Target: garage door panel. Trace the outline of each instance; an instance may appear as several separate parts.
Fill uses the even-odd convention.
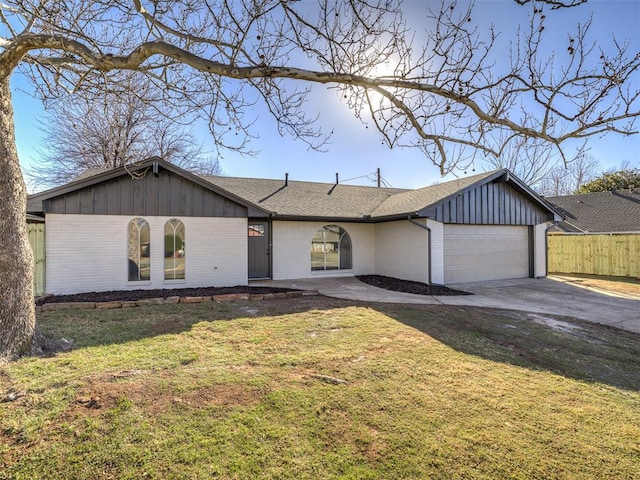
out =
[[[529,276],[529,242],[528,227],[518,226],[483,226],[461,225],[444,225],[444,262],[445,284],[489,280],[520,278],[525,278]]]

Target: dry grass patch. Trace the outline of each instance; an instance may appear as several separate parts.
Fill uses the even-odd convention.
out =
[[[555,319],[577,327],[563,331],[513,312],[453,307],[379,305],[370,306],[317,297],[264,302],[158,306],[113,311],[46,312],[40,320],[44,330],[76,340],[76,350],[50,359],[23,359],[0,368],[0,396],[12,390],[25,395],[0,405],[0,478],[471,478],[621,478],[635,478],[640,464],[640,349],[637,335],[569,319]]]
[[[551,276],[576,285],[603,290],[616,293],[636,295],[640,295],[640,279],[627,277],[601,276],[582,274],[555,274]]]

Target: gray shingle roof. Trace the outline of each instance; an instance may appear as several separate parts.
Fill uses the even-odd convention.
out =
[[[542,208],[559,217],[549,204],[539,199],[533,191],[504,169],[479,174],[414,190],[298,181],[290,180],[285,186],[285,180],[229,177],[204,175],[198,176],[183,170],[156,157],[152,157],[134,165],[137,169],[163,168],[183,177],[249,208],[249,216],[266,216],[270,214],[278,218],[359,221],[384,221],[425,214],[425,209],[431,208],[479,185],[496,181],[508,181],[517,191],[538,203]],[[43,202],[48,199],[72,193],[129,174],[127,170],[120,168],[101,172],[92,169],[69,184],[32,195],[28,199],[28,213],[43,213]]]
[[[260,179],[211,176],[203,176],[205,180],[217,186],[272,212],[276,212],[278,216],[295,216],[337,218],[361,218],[372,213],[382,203],[393,195],[405,191],[400,189],[382,188],[363,186],[294,181],[289,180],[286,187],[284,180]]]
[[[395,194],[387,199],[373,211],[372,217],[381,217],[400,214],[414,213],[426,207],[436,203],[468,187],[477,182],[494,174],[496,172],[493,171],[442,183],[414,190],[410,190]]]
[[[552,197],[544,197],[548,202],[556,206],[567,219],[559,224],[559,228],[568,232],[619,232],[640,231],[640,191],[619,190],[615,191],[599,192],[575,195]]]
[[[293,181],[289,181],[286,187],[284,180],[259,179],[211,176],[202,177],[217,186],[272,212],[276,212],[278,216],[340,218],[361,218],[365,217],[380,218],[414,213],[423,208],[439,201],[495,173],[490,172],[414,190],[410,190],[364,186]]]
[[[91,167],[86,169],[71,180],[74,181],[82,180],[90,177],[96,175],[106,172],[110,170],[110,168],[102,167]]]

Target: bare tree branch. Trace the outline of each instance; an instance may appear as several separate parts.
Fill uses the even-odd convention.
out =
[[[264,103],[283,133],[307,142],[311,148],[322,149],[327,139],[314,125],[317,115],[309,114],[304,99],[310,90],[291,88],[292,83],[335,85],[346,103],[363,122],[372,121],[389,147],[417,147],[446,174],[457,166],[463,152],[475,150],[496,158],[507,146],[503,139],[527,146],[531,138],[553,146],[566,162],[563,145],[573,139],[583,139],[608,132],[626,135],[637,133],[633,123],[640,113],[637,91],[629,83],[640,67],[640,55],[629,51],[628,44],[615,41],[609,53],[589,40],[590,21],[568,36],[569,61],[558,70],[554,57],[542,58],[545,18],[543,3],[554,8],[577,6],[582,1],[534,3],[529,28],[524,30],[512,55],[511,69],[500,73],[493,55],[497,34],[472,26],[472,7],[460,9],[455,3],[443,4],[440,10],[430,14],[436,29],[427,32],[419,49],[403,18],[399,2],[321,1],[317,12],[294,1],[223,2],[216,8],[205,2],[155,2],[147,6],[140,0],[133,0],[134,11],[124,2],[79,1],[79,6],[44,9],[34,23],[23,10],[24,23],[33,22],[33,33],[24,32],[7,41],[0,57],[0,75],[10,73],[21,61],[33,66],[45,82],[48,97],[61,85],[69,91],[91,88],[94,76],[131,69],[155,78],[165,91],[166,106],[185,112],[185,105],[208,118],[217,147],[245,152],[252,136],[245,111],[258,101]],[[113,49],[114,31],[98,29],[117,12],[124,33],[120,48]],[[375,74],[382,63],[390,67],[391,74]],[[244,82],[253,87],[251,96],[239,86]],[[459,159],[452,155],[453,145],[459,146]],[[67,20],[55,25],[64,14]],[[527,107],[533,101],[538,110]]]
[[[40,121],[47,150],[40,152],[40,161],[26,170],[34,185],[50,187],[67,183],[89,168],[112,169],[137,162],[142,158],[157,156],[191,171],[222,174],[218,161],[210,159],[188,129],[177,126],[156,108],[154,87],[146,77],[127,75],[117,83],[108,81],[104,91],[91,95],[63,97],[50,105],[46,117]]]

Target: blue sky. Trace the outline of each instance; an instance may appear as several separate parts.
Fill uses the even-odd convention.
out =
[[[373,128],[366,129],[338,99],[335,92],[323,86],[316,86],[308,107],[319,112],[322,129],[333,134],[326,153],[308,151],[305,144],[279,136],[272,121],[265,112],[258,109],[252,113],[257,119],[254,132],[261,137],[252,144],[253,149],[261,151],[257,157],[246,157],[224,152],[221,164],[226,174],[232,176],[280,178],[288,171],[290,179],[329,182],[333,182],[337,171],[344,180],[374,172],[379,166],[383,177],[394,187],[413,188],[432,184],[441,180],[439,170],[415,150],[390,150],[384,146]],[[589,0],[586,5],[549,14],[548,27],[565,44],[566,31],[571,31],[578,22],[583,21],[593,12],[594,30],[598,39],[609,43],[613,32],[619,40],[626,39],[631,40],[632,50],[640,51],[640,0]],[[18,153],[23,168],[39,160],[38,151],[46,150],[37,124],[43,113],[42,104],[22,91],[30,88],[24,80],[15,74],[12,80]],[[594,137],[589,141],[590,153],[599,160],[604,170],[618,167],[624,160],[639,168],[640,134],[629,137],[610,135],[603,138]],[[506,41],[519,21],[526,22],[527,8],[516,6],[514,0],[478,0],[474,15],[479,26],[484,27],[493,22]],[[194,129],[206,149],[213,150],[206,126],[196,125]],[[422,8],[423,1],[407,1],[409,9]],[[635,88],[640,88],[640,73],[636,71]],[[487,169],[481,165],[475,165],[476,173]],[[367,178],[350,183],[368,184]],[[462,177],[466,172],[457,172]]]

